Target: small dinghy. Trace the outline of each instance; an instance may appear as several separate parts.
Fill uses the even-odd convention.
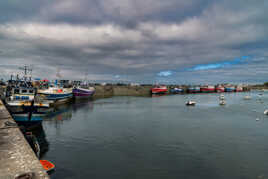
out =
[[[244,100],[250,100],[251,98],[251,96],[246,96],[245,95]]]
[[[226,104],[225,100],[220,100],[219,105],[225,105]]]
[[[50,171],[54,170],[55,166],[54,164],[47,160],[40,160],[41,165],[43,166],[44,170],[46,170],[46,172],[50,172]]]
[[[268,115],[268,110],[265,110],[264,113],[266,115]]]
[[[222,93],[219,97],[220,100],[224,100],[225,98],[225,97]]]
[[[185,105],[190,106],[195,106],[196,102],[195,101],[191,101],[191,100],[185,103],[187,104]]]

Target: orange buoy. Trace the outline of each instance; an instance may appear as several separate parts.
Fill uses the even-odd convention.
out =
[[[47,160],[40,160],[40,162],[44,169],[48,172],[54,169],[55,167],[55,165],[49,161]]]

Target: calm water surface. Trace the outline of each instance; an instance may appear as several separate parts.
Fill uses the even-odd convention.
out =
[[[91,101],[78,102],[69,106],[61,106],[58,112],[52,115],[43,122],[44,136],[48,144],[48,151],[43,155],[43,159],[51,160],[56,166],[56,170],[50,178],[79,179],[85,178],[96,179],[173,179],[222,179],[241,179],[268,178],[268,117],[262,113],[268,106],[268,93],[264,93],[260,100],[258,93],[251,93],[252,100],[243,100],[243,97],[249,93],[231,93],[226,95],[227,106],[219,106],[218,94],[182,95],[156,97],[152,98],[134,97],[116,97]],[[186,107],[185,102],[190,99],[194,99],[198,104],[194,107]]]

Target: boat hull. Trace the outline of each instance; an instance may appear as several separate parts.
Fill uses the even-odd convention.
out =
[[[80,88],[76,88],[74,89],[73,90],[73,95],[75,99],[85,99],[90,98],[94,95],[95,91],[95,90],[84,89]]]
[[[43,94],[45,93],[41,94],[40,92],[40,95],[44,96],[45,99],[49,101],[53,101],[51,103],[51,105],[55,105],[67,103],[71,101],[73,97],[73,95],[70,91],[70,93],[66,93],[54,94]]]
[[[155,87],[151,89],[151,94],[155,94],[153,95],[158,94],[165,94],[169,91],[168,90],[166,86],[161,86],[159,87]]]
[[[166,94],[167,92],[167,90],[158,89],[154,89],[150,92],[153,94]]]
[[[196,87],[197,88],[188,88],[187,92],[188,90],[188,93],[199,93],[200,92],[200,88]]]
[[[206,88],[202,88],[199,90],[203,93],[211,93],[215,92],[215,89]]]
[[[70,98],[72,98],[73,94],[71,93],[66,93],[62,94],[42,94],[45,95],[46,99],[49,100],[55,100],[53,101],[60,100],[64,100]]]
[[[42,115],[31,114],[33,115],[29,118],[29,114],[12,114],[13,119],[17,122],[23,124],[31,124],[29,123],[33,124],[40,123],[43,121]]]
[[[51,105],[48,103],[34,102],[33,105],[31,101],[6,101],[6,105],[8,110],[11,114],[14,120],[19,123],[22,124],[34,124],[42,122],[42,116],[44,116],[51,111],[52,111],[52,108],[48,107]]]
[[[179,88],[180,89],[171,89],[170,92],[172,94],[179,94],[184,92],[184,90]]]
[[[225,92],[225,91],[224,87],[218,87],[217,89],[216,87],[216,92],[221,93],[221,92]]]
[[[243,88],[241,87],[237,87],[236,90],[236,92],[243,92]]]
[[[230,87],[226,87],[225,90],[225,92],[234,92],[235,90],[235,88]]]

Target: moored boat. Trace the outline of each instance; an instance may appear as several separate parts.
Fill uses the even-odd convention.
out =
[[[184,89],[180,88],[173,88],[171,89],[170,90],[171,95],[172,94],[177,94],[185,92],[184,91]]]
[[[57,104],[59,103],[63,103],[67,102],[71,100],[73,96],[72,89],[70,88],[51,87],[47,88],[49,89],[42,89],[38,90],[38,94],[45,98],[46,100],[50,100]]]
[[[196,102],[191,100],[189,101],[187,101],[186,104],[188,106],[195,106]]]
[[[245,95],[243,99],[246,100],[250,100],[251,98],[251,96],[247,95],[246,97]]]
[[[217,86],[215,90],[217,91],[215,92],[222,93],[220,92],[225,92],[225,88],[223,86],[219,85],[220,86]]]
[[[200,92],[205,93],[210,93],[215,92],[215,87],[213,86],[204,86],[200,87]]]
[[[235,91],[238,92],[243,92],[243,87],[241,86],[237,86]]]
[[[220,100],[219,105],[225,105],[226,104],[225,100]]]
[[[39,99],[37,100],[35,95],[36,93],[36,89],[32,87],[30,82],[22,81],[16,80],[18,81],[10,81],[6,90],[6,96],[5,100],[6,106],[9,111],[16,122],[23,124],[30,124],[42,122],[42,118],[41,116],[45,115],[50,109],[50,105],[49,101],[47,101]]]
[[[166,94],[168,90],[166,86],[156,86],[152,88],[151,91],[152,94]]]
[[[43,167],[46,172],[52,172],[50,171],[54,170],[55,166],[53,163],[47,160],[40,160],[40,163]]]
[[[229,87],[225,87],[225,92],[235,92],[235,87],[231,86],[227,86]]]
[[[225,100],[225,97],[222,93],[219,97],[220,100]]]
[[[75,99],[79,99],[83,98],[83,99],[92,97],[93,96],[95,92],[95,88],[91,87],[85,88],[87,87],[75,87],[75,89],[74,87],[72,91],[73,93],[73,97],[74,95]]]
[[[187,89],[188,93],[199,93],[200,91],[200,87],[190,87]]]

